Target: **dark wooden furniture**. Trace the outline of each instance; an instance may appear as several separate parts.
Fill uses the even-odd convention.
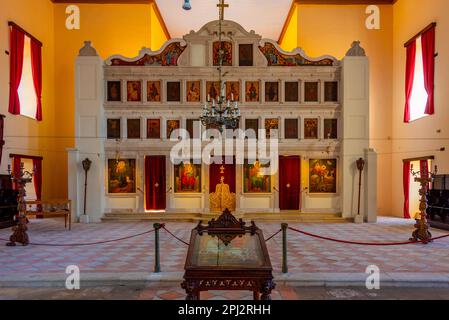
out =
[[[432,188],[428,191],[427,196],[427,213],[429,220],[429,224],[433,227],[437,228],[441,228],[449,230],[449,175],[436,175],[432,184]]]
[[[40,219],[63,217],[65,224],[65,228],[71,230],[71,222],[72,218],[71,209],[71,200],[62,200],[36,201],[26,201],[27,207],[26,216],[30,218],[42,218]]]
[[[188,252],[185,265],[184,281],[181,286],[187,293],[187,300],[200,300],[200,291],[217,290],[245,290],[252,291],[254,300],[271,300],[271,292],[275,287],[273,280],[272,267],[262,231],[252,221],[250,227],[246,226],[242,219],[238,220],[227,210],[217,220],[213,219],[205,226],[200,222],[196,228],[192,230]]]
[[[11,176],[7,175],[0,175],[0,229],[10,227],[16,224],[14,217],[18,214],[18,202],[17,200],[18,192],[12,188]]]

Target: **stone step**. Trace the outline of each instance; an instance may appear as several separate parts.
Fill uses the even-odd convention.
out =
[[[339,213],[283,213],[252,213],[244,213],[236,214],[236,218],[242,218],[245,220],[253,220],[259,222],[299,222],[322,223],[339,223],[352,222],[353,218],[343,218]],[[124,222],[147,221],[155,221],[192,222],[196,223],[200,221],[206,222],[214,218],[218,217],[218,214],[182,213],[160,213],[156,214],[146,213],[115,212],[111,213],[106,213],[101,221],[108,222],[120,221]]]

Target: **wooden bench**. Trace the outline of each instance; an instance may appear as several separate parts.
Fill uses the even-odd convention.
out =
[[[26,213],[27,217],[44,218],[64,217],[65,223],[65,228],[71,230],[71,220],[72,216],[71,207],[71,200],[51,200],[47,201],[26,201],[27,209]]]

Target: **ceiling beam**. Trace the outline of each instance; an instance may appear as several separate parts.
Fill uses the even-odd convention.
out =
[[[293,0],[298,4],[305,4],[326,5],[383,5],[381,4],[387,5],[391,5],[397,2],[397,0]]]
[[[339,5],[357,5],[384,4],[394,4],[398,0],[295,0],[293,1],[299,4],[316,4]],[[154,0],[50,0],[54,3],[75,3],[98,4],[146,4],[154,2]]]
[[[78,4],[76,3],[83,4],[149,4],[154,2],[154,0],[50,0],[54,3],[72,3]]]

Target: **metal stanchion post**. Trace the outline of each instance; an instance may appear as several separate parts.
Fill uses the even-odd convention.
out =
[[[159,273],[161,272],[160,263],[160,255],[159,236],[159,231],[162,226],[160,223],[156,223],[153,225],[155,232],[154,231],[155,237],[155,256],[154,273]]]
[[[281,224],[282,232],[282,253],[283,251],[282,258],[282,272],[284,273],[288,273],[287,256],[287,233],[288,225],[287,223],[283,223]]]

